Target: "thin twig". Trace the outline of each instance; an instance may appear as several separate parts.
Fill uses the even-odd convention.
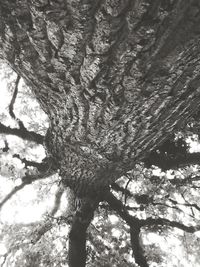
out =
[[[14,112],[14,105],[17,97],[18,91],[18,87],[20,80],[21,77],[18,75],[17,74],[17,78],[15,82],[15,86],[14,91],[9,107],[9,113],[11,117],[15,120],[17,119]]]
[[[50,168],[52,167],[49,167],[49,170],[45,171],[47,172],[37,174],[35,175],[31,175],[27,174],[23,177],[22,178],[22,183],[19,185],[14,187],[9,194],[7,194],[5,198],[0,202],[0,209],[2,208],[5,203],[13,197],[16,193],[22,189],[27,185],[30,184],[35,181],[40,179],[44,179],[56,173],[54,170],[53,172]]]
[[[28,183],[22,182],[24,183],[22,183],[18,186],[16,186],[12,189],[10,193],[6,195],[6,196],[0,203],[0,210],[6,202],[14,195],[19,191],[25,187]]]

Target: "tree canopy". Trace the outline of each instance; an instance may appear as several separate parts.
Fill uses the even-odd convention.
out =
[[[7,81],[8,93],[7,113],[3,112],[0,120],[1,146],[1,180],[7,179],[13,183],[13,188],[7,193],[2,192],[0,207],[3,211],[12,199],[21,202],[15,197],[28,188],[32,188],[40,205],[45,198],[54,199],[47,207],[43,217],[36,221],[25,223],[2,224],[1,235],[5,248],[2,257],[2,266],[68,266],[72,267],[97,266],[167,266],[170,260],[176,260],[175,266],[198,265],[199,217],[199,167],[200,151],[193,148],[198,145],[199,131],[200,78],[199,67],[199,41],[200,3],[196,0],[149,1],[111,0],[102,1],[82,0],[14,0],[0,1],[0,57],[2,61],[2,69]],[[175,255],[173,250],[179,243],[181,258]],[[165,238],[170,245],[165,245]],[[172,241],[174,235],[177,242]]]

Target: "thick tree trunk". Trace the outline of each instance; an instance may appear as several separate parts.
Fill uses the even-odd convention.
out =
[[[16,1],[6,0],[0,2],[0,56],[8,61],[12,68],[22,75],[30,86],[42,107],[49,116],[50,126],[46,140],[46,145],[50,153],[60,164],[61,174],[65,179],[65,183],[74,189],[76,193],[83,195],[89,192],[98,192],[134,166],[135,162],[141,159],[176,129],[199,107],[200,63],[199,42],[200,28],[200,4],[198,0],[146,1],[120,0],[116,1],[110,0],[101,1],[89,0],[54,1],[48,0]]]
[[[64,184],[72,188],[76,196],[80,197],[82,202],[81,209],[77,211],[74,217],[70,234],[69,260],[71,266],[84,266],[86,257],[85,249],[86,231],[94,213],[96,196],[102,195],[110,184],[129,170],[133,168],[136,162],[146,157],[149,152],[162,142],[183,123],[199,108],[200,100],[200,48],[199,44],[200,28],[200,2],[196,0],[140,0],[0,0],[0,57],[6,60],[15,71],[25,79],[49,118],[50,126],[45,139],[45,144],[50,155],[57,162]],[[147,266],[146,259],[142,258],[140,253],[135,246],[133,250],[142,266]],[[137,233],[132,232],[132,241]]]

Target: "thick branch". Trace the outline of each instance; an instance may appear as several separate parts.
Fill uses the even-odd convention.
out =
[[[199,165],[200,163],[200,153],[188,153],[184,154],[175,154],[174,157],[167,156],[163,154],[153,154],[155,155],[150,154],[150,156],[144,160],[145,165],[148,167],[154,165],[162,169],[163,171],[171,169],[175,169],[184,167],[190,165],[195,165],[195,164]]]
[[[150,217],[144,220],[140,220],[140,223],[142,227],[145,226],[158,225],[167,226],[180,229],[184,231],[189,233],[193,233],[199,231],[200,231],[200,225],[194,226],[187,226],[181,223],[175,221],[171,221],[167,219],[163,218],[159,218],[155,219]]]
[[[142,219],[140,220],[130,215],[121,202],[110,193],[109,192],[106,196],[105,200],[108,202],[112,209],[116,211],[121,217],[123,219],[127,222],[131,228],[131,240],[133,252],[136,262],[141,266],[148,266],[145,258],[142,252],[142,249],[139,243],[139,232],[141,227],[155,225],[159,225],[177,228],[189,233],[193,233],[199,231],[200,231],[200,225],[194,226],[187,226],[181,223],[175,221],[171,221],[167,219],[163,218],[158,218],[156,219],[152,218]]]
[[[130,228],[131,244],[133,253],[135,260],[136,263],[141,267],[149,267],[149,263],[148,265],[145,255],[144,257],[144,252],[140,244],[140,229],[139,225],[135,225]]]
[[[79,203],[80,207],[76,212],[73,219],[71,229],[69,235],[69,267],[85,267],[86,261],[86,233],[87,229],[91,222],[93,218],[94,212],[97,206],[98,202],[91,199],[85,198],[84,199],[80,199]]]
[[[184,179],[174,177],[176,178],[172,179],[169,179],[169,182],[174,185],[180,185],[178,186],[182,185],[193,184],[191,183],[200,181],[200,176],[197,176],[199,175],[193,177],[193,176],[190,175],[190,176],[184,178]]]
[[[30,167],[28,166],[35,167],[37,168],[39,172],[42,172],[48,169],[49,168],[49,164],[48,161],[43,160],[41,163],[39,162],[27,160],[26,158],[21,158],[19,154],[14,154],[13,157],[16,158],[20,159],[22,163],[26,164],[25,165],[25,168]]]
[[[5,124],[0,123],[0,132],[1,134],[14,135],[19,137],[25,140],[32,141],[38,144],[43,144],[44,138],[45,137],[41,135],[32,131],[28,131],[27,129],[23,128],[17,129],[19,128],[12,128],[8,126],[3,125]]]
[[[111,208],[118,213],[123,220],[130,226],[139,224],[139,219],[135,218],[136,217],[131,216],[121,201],[116,198],[112,193],[108,192],[105,197],[105,201],[107,201]]]
[[[107,193],[105,200],[108,202],[112,209],[116,211],[120,216],[122,219],[126,221],[126,222],[130,227],[131,243],[134,257],[137,264],[142,267],[147,267],[149,266],[145,257],[144,254],[143,250],[140,244],[139,233],[140,235],[140,229],[141,227],[140,220],[130,215],[126,209],[121,201],[116,198],[111,192]]]

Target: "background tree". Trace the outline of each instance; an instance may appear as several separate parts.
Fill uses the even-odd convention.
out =
[[[61,195],[67,189],[68,206],[64,222],[71,223],[69,235],[69,266],[85,266],[86,258],[86,232],[91,222],[95,212],[104,201],[109,204],[103,204],[104,209],[112,209],[124,220],[129,227],[131,245],[136,264],[147,267],[150,261],[160,261],[157,257],[148,258],[143,251],[141,243],[142,230],[170,227],[193,233],[199,230],[198,217],[199,208],[196,199],[191,198],[198,189],[198,167],[190,167],[199,162],[199,153],[191,154],[187,143],[189,137],[198,132],[199,78],[199,0],[185,1],[90,1],[45,1],[11,1],[7,0],[0,3],[0,57],[7,61],[17,74],[14,90],[9,107],[10,116],[17,124],[16,128],[0,123],[0,132],[5,135],[15,135],[29,142],[33,142],[46,147],[46,156],[41,163],[23,158],[18,152],[13,155],[27,167],[32,166],[21,178],[22,183],[16,186],[1,202],[1,207],[18,191],[27,185],[58,173],[60,187],[55,197],[55,205],[49,213],[53,218],[58,209]],[[14,108],[20,77],[23,77],[48,117],[49,126],[45,135],[26,126],[19,116],[15,115]],[[35,240],[44,235],[52,227],[52,222],[47,221],[42,228],[37,229]],[[37,249],[28,259],[29,266],[38,253]],[[187,210],[191,220],[187,221],[180,216]],[[95,259],[99,259],[94,244],[91,248]],[[5,139],[4,153],[9,151],[9,142]],[[159,172],[154,170],[156,166],[162,170]],[[138,205],[132,206],[133,201]]]

